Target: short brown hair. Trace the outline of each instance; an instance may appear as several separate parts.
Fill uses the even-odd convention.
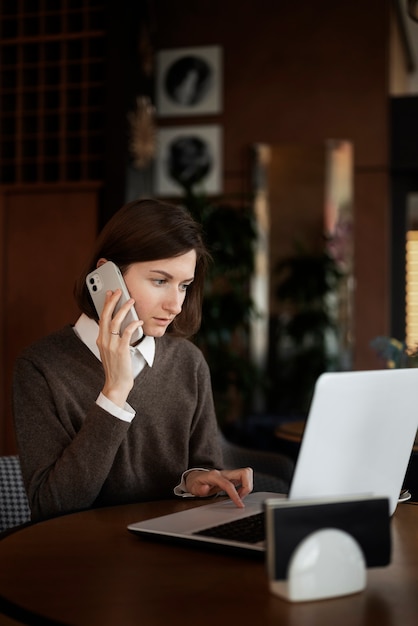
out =
[[[100,233],[91,257],[77,280],[74,291],[75,298],[80,310],[90,317],[97,320],[97,315],[91,300],[85,281],[87,274],[95,269],[100,257],[114,262],[124,274],[132,264],[179,256],[192,250],[196,252],[196,268],[194,281],[188,288],[182,310],[169,327],[168,332],[178,336],[188,337],[196,333],[200,326],[205,275],[210,256],[204,244],[200,225],[196,222],[185,208],[152,199],[145,199],[128,203],[116,212]]]

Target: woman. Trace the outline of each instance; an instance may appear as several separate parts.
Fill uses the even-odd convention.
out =
[[[224,490],[239,507],[243,506],[242,498],[252,490],[252,468],[223,471],[208,367],[199,349],[187,339],[197,331],[200,325],[204,280],[208,257],[199,228],[185,209],[152,200],[142,200],[127,204],[115,214],[102,231],[90,261],[76,284],[74,295],[82,313],[74,326],[68,326],[28,347],[17,360],[14,374],[13,393],[14,416],[20,458],[33,521],[86,508],[170,497],[175,495],[207,497]],[[99,322],[85,283],[86,275],[107,261],[112,261],[120,268],[132,298],[114,314],[121,292],[108,292]],[[120,335],[120,325],[133,305],[140,321],[132,321]],[[136,346],[130,346],[131,337],[141,325],[145,334]]]

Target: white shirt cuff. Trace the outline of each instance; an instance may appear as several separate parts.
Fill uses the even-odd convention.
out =
[[[125,403],[125,407],[123,409],[111,401],[105,396],[101,392],[96,400],[96,404],[117,418],[127,422],[132,422],[133,418],[134,418],[136,413],[132,407],[127,403]]]
[[[196,497],[192,494],[186,491],[186,478],[189,473],[193,471],[211,471],[206,468],[193,468],[185,471],[182,475],[180,484],[174,488],[174,494],[181,497],[187,498]]]

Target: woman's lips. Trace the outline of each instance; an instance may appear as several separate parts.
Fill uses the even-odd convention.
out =
[[[167,325],[172,321],[172,319],[166,318],[156,318],[155,316],[154,320],[157,324],[162,326]]]

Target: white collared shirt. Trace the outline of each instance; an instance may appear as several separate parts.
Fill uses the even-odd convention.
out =
[[[141,342],[136,346],[130,348],[134,378],[136,378],[147,363],[150,368],[153,364],[155,355],[155,341],[153,337],[145,336]],[[101,361],[100,353],[96,342],[97,340],[99,329],[97,322],[83,313],[77,321],[74,327],[74,331],[83,342],[97,358]],[[126,402],[124,409],[118,406],[100,393],[96,401],[98,405],[116,417],[125,421],[131,422],[135,415],[133,408]]]

